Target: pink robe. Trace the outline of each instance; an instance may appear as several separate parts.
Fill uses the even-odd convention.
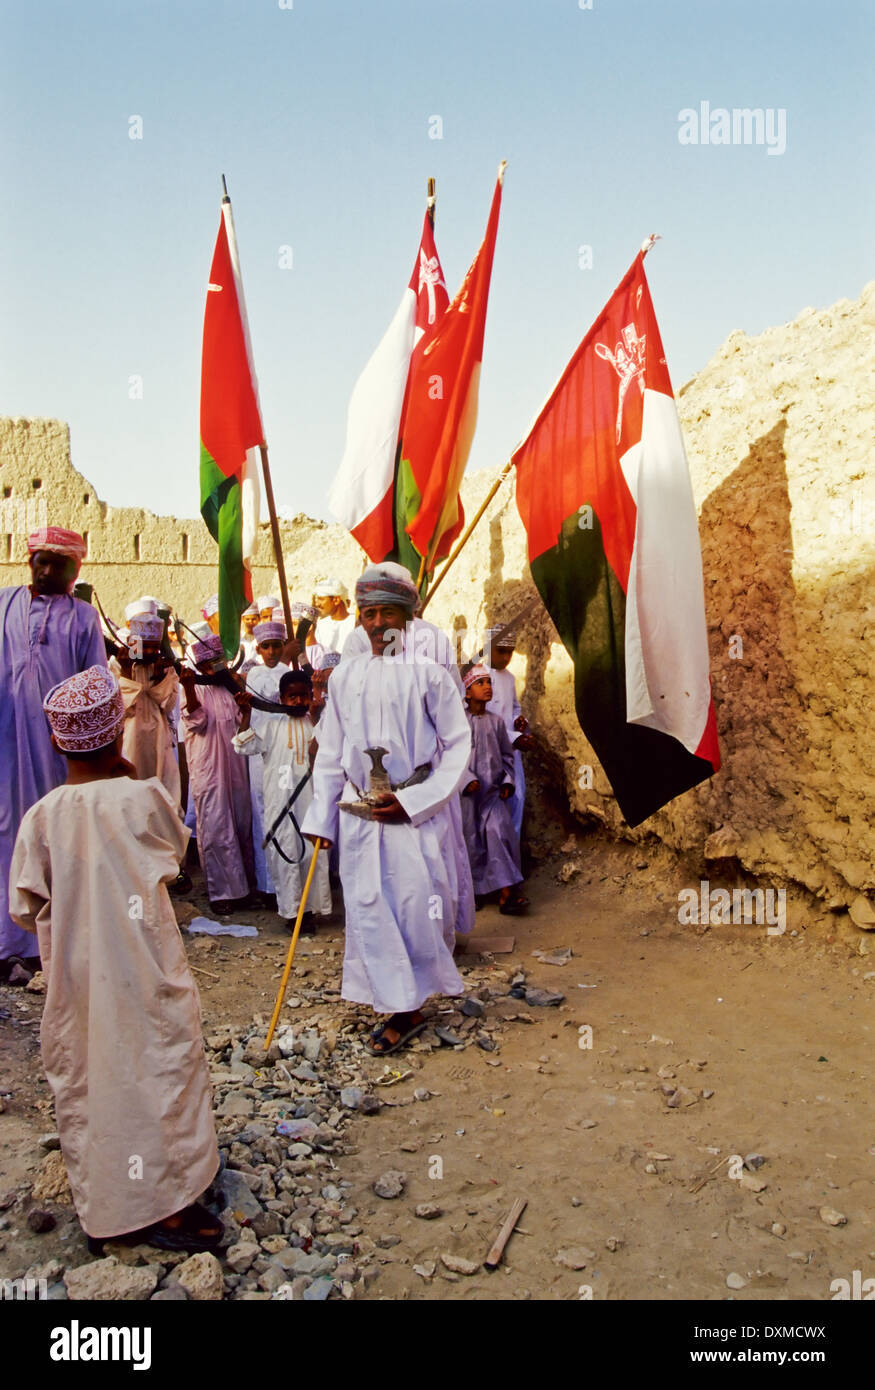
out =
[[[10,868],[10,909],[23,928],[37,935],[47,986],[41,1030],[43,1065],[54,1095],[58,1134],[78,1214],[85,1232],[97,1238],[119,1235],[164,1219],[198,1199],[213,1178],[219,1163],[197,992],[165,884],[175,877],[189,837],[176,808],[157,778],[141,782],[125,777],[56,787],[27,812],[20,827]]]
[[[222,687],[204,685],[194,687],[201,707],[191,713],[183,707],[186,752],[197,825],[197,846],[211,902],[246,897],[255,884],[252,838],[252,818],[249,782],[246,763],[235,754],[231,743],[241,716],[232,695]]]

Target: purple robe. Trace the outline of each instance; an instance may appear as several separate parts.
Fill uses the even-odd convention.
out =
[[[191,713],[183,707],[186,752],[197,823],[197,847],[211,902],[246,897],[255,883],[253,855],[250,791],[246,762],[235,754],[231,741],[242,715],[230,692],[219,686],[202,685],[195,688],[200,707]]]
[[[475,794],[463,794],[461,798],[465,836],[469,854],[475,893],[482,895],[520,883],[523,877],[520,864],[519,840],[514,830],[510,799],[502,801],[498,791],[503,785],[514,785],[514,755],[502,718],[487,711],[478,716],[468,715],[472,738],[472,747],[467,776],[462,788],[475,778],[481,786]]]
[[[69,595],[32,596],[29,585],[0,588],[0,762],[4,787],[0,803],[0,959],[35,954],[34,936],[18,927],[8,913],[8,877],[13,848],[21,821],[31,806],[66,779],[66,760],[52,749],[49,723],[41,705],[52,686],[93,665],[107,666],[106,651],[97,613],[90,605]]]

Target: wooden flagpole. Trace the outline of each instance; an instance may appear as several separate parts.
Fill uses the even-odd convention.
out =
[[[269,466],[267,444],[261,443],[260,452],[266,497],[267,501],[281,596],[288,639],[294,635],[281,541]],[[299,666],[296,657],[293,662],[295,669]]]
[[[320,839],[315,843],[309,869],[302,894],[294,929],[271,1021],[264,1045],[265,1052],[269,1051],[284,1000],[302,922],[319,851],[325,843]]]
[[[287,632],[289,636],[293,635],[290,607],[279,528],[269,466],[267,445],[263,442],[259,445],[265,491],[268,507],[272,536]],[[223,204],[231,202],[227,187],[226,177],[222,173]],[[245,310],[241,305],[243,315],[244,331],[248,339],[248,329]],[[232,258],[236,259],[236,245],[232,249]],[[294,664],[297,668],[297,659]]]
[[[458,556],[479,521],[485,512],[489,504],[512,469],[512,460],[508,461],[503,467],[484,500],[448,558],[423,602],[420,610],[421,614],[436,591],[447,572]]]

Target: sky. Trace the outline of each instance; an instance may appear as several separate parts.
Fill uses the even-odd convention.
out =
[[[198,513],[200,355],[204,304],[225,173],[232,198],[256,369],[277,501],[282,507],[330,520],[326,493],[343,453],[349,392],[399,304],[418,246],[428,176],[437,183],[436,241],[450,294],[458,288],[483,236],[498,163],[508,161],[487,321],[478,426],[468,468],[498,470],[522,438],[576,346],[651,231],[662,236],[645,263],[675,390],[702,368],[735,328],[753,334],[859,292],[873,275],[875,7],[867,0],[504,0],[42,0],[0,0],[0,415],[57,417],[70,424],[73,462],[107,502],[189,517]],[[786,126],[786,145],[681,143],[680,112],[758,107]]]

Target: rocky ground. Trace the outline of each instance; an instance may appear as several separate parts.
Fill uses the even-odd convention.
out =
[[[277,1038],[266,1059],[262,1045],[289,938],[270,912],[240,915],[258,928],[258,939],[185,937],[201,994],[220,1145],[227,1164],[221,1180],[228,1243],[222,1257],[173,1255],[148,1247],[108,1246],[104,1260],[90,1257],[72,1208],[38,1051],[39,992],[0,989],[0,1275],[44,1279],[51,1298],[202,1299],[829,1299],[833,1279],[875,1276],[872,1186],[875,1155],[868,1059],[875,974],[868,933],[840,934],[802,899],[788,903],[787,932],[769,937],[764,926],[684,926],[677,921],[677,891],[699,877],[663,847],[617,844],[593,834],[543,860],[530,882],[531,911],[527,919],[503,919],[492,906],[478,914],[477,938],[516,935],[513,952],[463,955],[464,1000],[433,1000],[432,1025],[411,1049],[389,1059],[373,1059],[363,1047],[373,1015],[339,1000],[342,930],[338,925],[301,942]],[[516,1197],[528,1202],[497,1273],[483,1269],[485,1254]],[[180,912],[182,920],[207,907],[196,892]]]

